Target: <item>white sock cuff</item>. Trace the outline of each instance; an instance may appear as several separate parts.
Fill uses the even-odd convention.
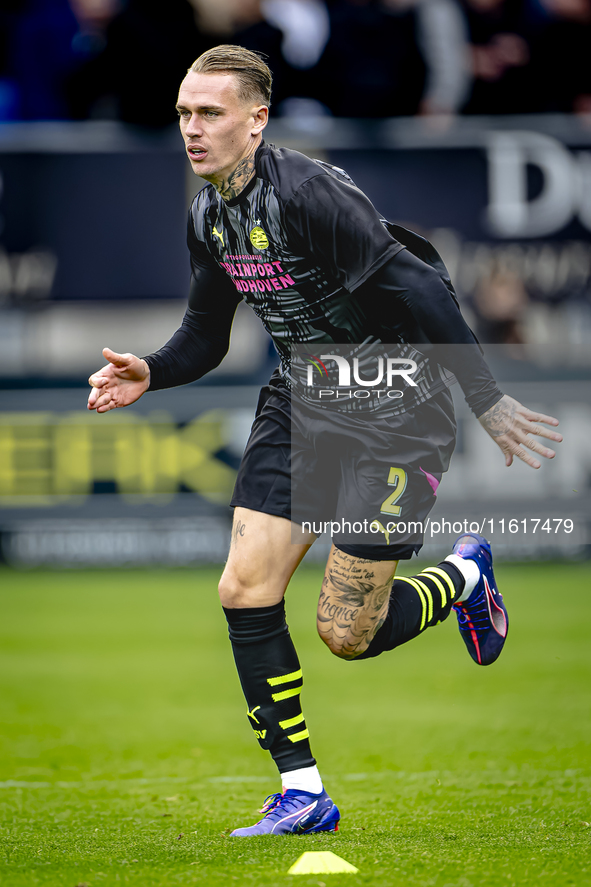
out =
[[[314,794],[320,794],[324,789],[317,765],[308,767],[281,773],[282,785],[285,790],[292,789],[308,792]]]
[[[463,558],[455,554],[450,554],[444,560],[454,565],[464,577],[465,585],[461,594],[453,603],[465,601],[470,595],[476,586],[480,578],[480,570],[475,560]]]

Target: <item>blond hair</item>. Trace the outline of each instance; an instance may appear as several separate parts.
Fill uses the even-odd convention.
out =
[[[260,54],[236,45],[224,44],[211,48],[198,57],[187,72],[202,73],[226,72],[234,75],[238,84],[238,94],[241,101],[257,103],[270,107],[272,76],[271,72]]]

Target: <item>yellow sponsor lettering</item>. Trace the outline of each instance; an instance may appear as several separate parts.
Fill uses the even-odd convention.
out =
[[[235,481],[235,471],[215,456],[225,444],[224,432],[225,414],[223,410],[213,410],[202,414],[180,429],[167,414],[157,413],[146,416],[115,411],[100,417],[84,413],[0,413],[0,502],[5,505],[44,505],[88,495],[101,483],[113,484],[118,493],[125,496],[172,496],[184,487],[216,503],[226,502]]]

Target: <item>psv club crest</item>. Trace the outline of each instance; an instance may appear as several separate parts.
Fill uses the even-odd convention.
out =
[[[267,249],[269,245],[269,241],[266,233],[262,227],[256,226],[250,231],[250,241],[256,249],[263,250]]]

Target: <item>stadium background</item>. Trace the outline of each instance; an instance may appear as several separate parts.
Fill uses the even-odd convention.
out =
[[[53,754],[57,779],[75,762],[79,781],[107,773],[107,746],[113,752],[112,778],[215,779],[227,773],[221,750],[234,754],[221,724],[240,736],[232,773],[267,773],[240,714],[223,631],[212,608],[215,569],[225,558],[230,521],[227,503],[260,386],[275,365],[268,339],[248,309],[239,310],[229,354],[219,370],[192,386],[148,395],[130,409],[99,416],[85,411],[87,375],[102,364],[101,347],[147,354],[163,343],[182,318],[190,272],[185,241],[186,210],[199,184],[188,168],[174,120],[175,92],[187,66],[206,47],[229,41],[266,52],[277,80],[267,138],[344,167],[385,216],[431,237],[448,265],[462,304],[504,389],[529,405],[559,417],[565,438],[556,460],[536,473],[519,464],[509,470],[458,397],[459,446],[432,518],[518,520],[518,531],[494,537],[496,550],[524,621],[536,595],[549,608],[538,632],[552,646],[552,596],[561,593],[562,643],[571,653],[569,678],[547,671],[525,732],[541,727],[530,761],[509,725],[498,729],[507,757],[493,766],[538,766],[540,773],[589,773],[588,708],[580,708],[589,661],[584,618],[588,583],[591,394],[591,4],[588,0],[199,0],[11,0],[0,8],[0,550],[6,668],[5,783],[43,780]],[[204,681],[181,681],[187,695],[146,694],[136,725],[126,718],[115,742],[117,717],[105,700],[128,698],[115,667],[150,670],[147,643],[172,684],[177,667],[197,673],[209,663],[198,642],[200,618],[212,629],[207,655],[217,662],[227,708],[216,701],[219,725],[206,728],[188,710],[215,704]],[[416,755],[402,767],[385,729],[377,731],[375,760],[353,766],[360,740],[349,737],[350,757],[339,751],[342,766],[383,775],[399,767],[417,775],[455,767],[454,758]],[[418,692],[455,706],[454,686],[432,683],[444,641],[404,654],[402,672],[421,677]],[[319,568],[311,566],[289,606],[312,652],[312,609]],[[91,649],[70,661],[79,631],[107,651],[113,664],[96,701],[84,700],[96,663]],[[436,717],[410,694],[392,728],[413,743],[416,719],[437,733]],[[534,633],[514,662],[522,669],[522,692],[526,697],[541,677]],[[158,705],[172,717],[178,733],[157,730],[159,749],[144,750],[138,726],[158,719]],[[521,531],[522,519],[573,519],[573,533]],[[195,630],[174,652],[171,609],[176,602]],[[119,661],[114,638],[137,630],[138,657]],[[424,553],[431,559],[447,550],[452,533],[430,540]],[[492,718],[505,692],[487,679]],[[143,763],[130,770],[125,761],[135,740]],[[395,662],[380,664],[382,680],[395,679]],[[321,540],[308,558],[320,564],[327,550]],[[487,744],[483,728],[466,714],[464,722]],[[582,808],[562,815],[583,822],[591,818]],[[55,742],[38,739],[51,724]],[[317,672],[336,667],[321,656]],[[102,737],[86,745],[88,727]],[[491,764],[476,756],[473,771]],[[326,724],[317,731],[328,750]],[[22,873],[34,865],[25,851]]]

